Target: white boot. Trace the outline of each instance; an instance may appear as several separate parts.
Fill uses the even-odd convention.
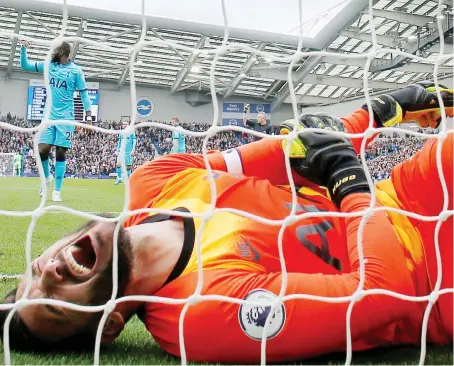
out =
[[[52,194],[52,201],[55,202],[63,202],[62,198],[61,197],[60,191],[56,191],[54,190]]]

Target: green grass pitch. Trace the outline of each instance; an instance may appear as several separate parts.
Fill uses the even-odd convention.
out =
[[[145,364],[180,364],[180,360],[168,355],[159,348],[139,321],[134,317],[115,344],[101,350],[101,364],[126,364],[130,365]],[[87,180],[65,179],[62,195],[67,207],[88,212],[118,212],[122,210],[124,197],[124,185],[114,186],[112,180]],[[16,217],[0,215],[0,274],[17,274],[25,271],[25,243],[27,230],[32,217]],[[0,210],[22,211],[33,210],[39,205],[40,199],[37,193],[40,180],[31,178],[0,178]],[[65,233],[75,228],[83,222],[82,218],[64,213],[47,213],[40,218],[33,234],[32,250],[33,258]],[[353,364],[418,364],[420,352],[419,347],[400,347],[389,349],[383,349],[353,354]],[[93,364],[93,352],[82,354],[63,354],[55,353],[51,355],[35,354],[22,354],[13,352],[11,358],[12,364],[68,364]],[[429,345],[425,364],[453,365],[453,347],[442,347]],[[345,354],[337,354],[305,362],[303,364],[345,364]],[[0,294],[2,298],[15,284],[17,280],[3,279],[0,283]],[[3,345],[0,355],[3,364]],[[55,204],[49,200],[46,205]]]

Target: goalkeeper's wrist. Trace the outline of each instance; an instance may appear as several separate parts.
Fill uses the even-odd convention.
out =
[[[353,167],[349,167],[340,169],[331,174],[327,184],[328,189],[332,200],[336,205],[338,207],[340,207],[342,200],[347,196],[354,193],[370,193],[370,189],[364,170],[360,165]]]
[[[373,113],[374,120],[377,128],[385,127],[389,127],[401,122],[403,117],[405,113],[400,105],[395,98],[391,95],[387,94],[383,94],[371,100],[371,105]],[[370,111],[366,103],[362,107],[363,110]]]
[[[371,101],[371,107],[372,105],[371,111],[372,109],[373,118],[375,122],[377,128],[379,128],[383,127],[383,123],[379,115],[375,111],[373,101]],[[370,110],[367,105],[368,104],[364,104],[361,108],[366,111],[370,114]]]

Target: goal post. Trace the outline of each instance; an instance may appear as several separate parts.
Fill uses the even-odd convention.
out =
[[[0,177],[5,177],[14,176],[14,161],[15,153],[0,153]]]

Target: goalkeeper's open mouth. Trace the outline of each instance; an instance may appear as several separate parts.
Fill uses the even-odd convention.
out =
[[[79,279],[89,277],[95,269],[97,261],[97,242],[93,235],[86,234],[79,238],[78,238],[76,242],[63,249],[63,257],[66,263],[68,269],[72,275]]]

